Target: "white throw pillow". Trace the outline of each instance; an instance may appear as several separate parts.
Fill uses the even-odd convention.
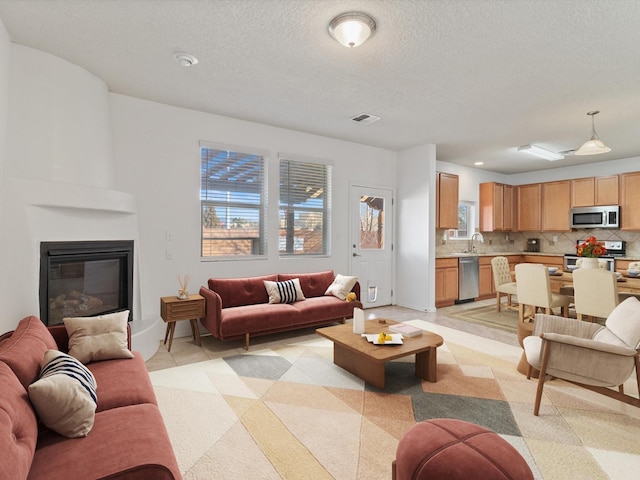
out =
[[[358,280],[358,276],[344,276],[340,274],[337,274],[332,284],[328,288],[325,293],[325,295],[332,295],[342,300],[345,300],[347,295],[351,291]]]
[[[45,353],[40,378],[28,387],[29,397],[42,423],[63,436],[73,438],[86,436],[93,427],[97,402],[96,390],[97,386],[94,376],[83,364],[73,357],[62,352],[54,350],[49,350]]]
[[[269,304],[287,303],[290,304],[296,301],[305,300],[298,277],[284,282],[263,281],[269,297]]]
[[[134,358],[128,347],[127,336],[127,326],[129,311],[125,311],[93,317],[79,317],[63,319],[69,338],[69,354],[76,358],[85,364],[94,361],[122,358]]]
[[[640,301],[634,297],[629,297],[618,305],[609,315],[605,323],[606,328],[623,341],[627,345],[635,349],[640,348]]]

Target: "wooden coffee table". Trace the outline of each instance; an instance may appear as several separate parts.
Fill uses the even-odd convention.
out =
[[[316,332],[334,342],[334,363],[376,387],[384,390],[385,380],[385,369],[384,364],[389,361],[415,354],[415,375],[430,382],[437,382],[437,348],[443,344],[443,338],[439,335],[425,331],[422,335],[414,337],[403,337],[403,345],[375,345],[369,342],[359,334],[353,334],[353,325],[351,323],[317,329]],[[388,327],[398,322],[387,319],[377,319],[365,321],[365,333],[374,334],[382,332],[391,333]]]

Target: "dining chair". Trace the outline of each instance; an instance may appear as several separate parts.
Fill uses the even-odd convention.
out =
[[[543,308],[545,314],[553,314],[553,308],[561,307],[561,316],[568,317],[569,305],[573,299],[569,296],[551,292],[549,276],[547,267],[541,264],[522,263],[515,266],[517,290],[517,296],[519,304],[519,321],[524,323],[525,307],[529,306],[533,307],[533,314],[539,308]]]
[[[619,302],[617,279],[615,273],[607,270],[599,269],[584,269],[580,268],[573,271],[574,305],[578,320],[582,320],[584,316],[588,316],[593,322],[596,317],[606,319],[618,304]]]
[[[544,384],[552,378],[559,378],[635,406],[640,408],[640,399],[624,393],[624,382],[630,378],[635,368],[636,384],[640,391],[640,301],[632,296],[619,304],[608,316],[604,326],[575,319],[539,314],[535,318],[533,334],[523,340],[524,350],[529,367],[526,378],[530,378],[533,369],[539,370],[538,381],[533,414],[538,416]],[[610,387],[617,387],[616,391]]]
[[[512,300],[512,296],[517,294],[517,283],[512,280],[509,263],[507,258],[503,256],[499,256],[492,258],[491,262],[495,291],[496,289],[496,306],[497,312],[501,312],[501,306],[510,309],[517,310],[518,306],[513,304]],[[507,299],[507,303],[503,306],[500,299],[506,295]]]

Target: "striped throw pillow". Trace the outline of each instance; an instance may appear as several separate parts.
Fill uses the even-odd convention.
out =
[[[45,354],[39,379],[29,386],[29,397],[41,421],[49,428],[64,436],[73,438],[86,436],[93,426],[97,404],[97,385],[93,374],[79,361],[70,355],[54,350],[49,350]]]
[[[263,281],[269,297],[269,304],[284,303],[288,303],[288,304],[305,299],[298,278],[296,278],[282,282]]]

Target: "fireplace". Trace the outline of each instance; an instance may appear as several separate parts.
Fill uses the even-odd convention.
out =
[[[40,318],[47,325],[61,324],[64,317],[93,316],[115,312],[129,310],[129,321],[132,321],[133,279],[133,241],[67,241],[63,242],[41,242],[40,251]]]

